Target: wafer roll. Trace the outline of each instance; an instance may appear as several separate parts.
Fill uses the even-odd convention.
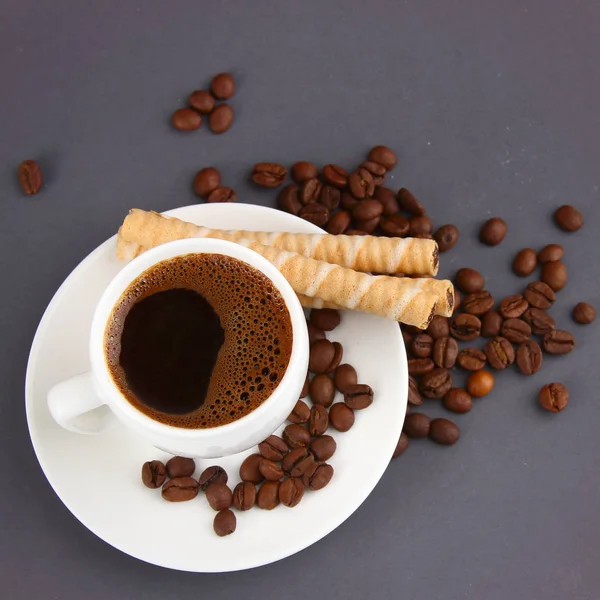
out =
[[[183,222],[172,218],[173,224],[172,235],[177,235],[177,239],[189,237],[213,237],[236,242],[240,239],[247,239],[319,260],[336,264],[359,271],[387,274],[398,273],[425,275],[436,275],[438,271],[439,255],[437,243],[433,240],[413,238],[393,238],[369,236],[355,236],[320,234],[303,234],[272,232],[232,231],[206,228]],[[134,208],[124,222],[122,234],[127,242],[136,241],[129,231],[138,231],[154,214]]]

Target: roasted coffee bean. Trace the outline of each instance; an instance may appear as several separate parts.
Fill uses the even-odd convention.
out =
[[[531,307],[523,314],[522,318],[531,326],[533,334],[539,335],[543,335],[551,331],[555,328],[555,320],[545,311],[537,308]]]
[[[302,400],[298,400],[292,412],[286,419],[292,423],[301,424],[307,423],[310,415],[310,409]]]
[[[447,337],[450,333],[450,324],[448,318],[437,315],[435,315],[432,319],[429,325],[426,330],[426,333],[434,339],[442,337]]]
[[[311,413],[308,424],[309,433],[314,437],[323,435],[326,431],[329,425],[329,419],[327,410],[325,406],[321,404],[315,404],[311,409]]]
[[[569,353],[575,348],[575,338],[570,332],[556,329],[547,333],[543,336],[542,343],[543,348],[546,353],[554,355],[560,355]]]
[[[232,505],[233,495],[231,490],[225,483],[213,483],[205,490],[206,498],[212,509],[218,511],[227,509]]]
[[[153,460],[154,461],[149,461],[143,464],[141,472],[142,481],[145,486],[151,489],[156,489],[162,486],[166,478],[166,467],[161,461]]]
[[[344,393],[352,386],[357,385],[357,374],[355,368],[348,364],[341,364],[336,369],[334,375],[334,384],[338,391]]]
[[[319,198],[319,202],[324,206],[330,211],[337,209],[340,203],[341,194],[338,188],[328,185],[323,185],[321,191]]]
[[[297,216],[302,208],[298,195],[299,189],[297,185],[293,184],[289,184],[282,189],[277,198],[277,204],[280,209],[284,211]]]
[[[554,219],[557,226],[561,229],[568,232],[573,232],[579,230],[583,225],[583,217],[581,213],[571,205],[563,205],[556,210],[554,214]]]
[[[485,352],[489,365],[498,370],[504,369],[514,363],[515,357],[514,349],[511,343],[504,337],[499,336],[486,343]]]
[[[437,230],[434,234],[434,238],[438,244],[439,250],[441,252],[445,252],[451,249],[455,245],[459,238],[459,229],[454,225],[448,224],[440,227]]]
[[[320,463],[322,464],[317,464],[314,470],[310,470],[305,472],[302,479],[305,486],[312,490],[319,490],[324,488],[331,480],[334,474],[334,470],[332,466],[326,463]]]
[[[409,438],[425,438],[429,433],[431,421],[429,417],[422,413],[412,413],[405,418],[403,430]]]
[[[333,373],[340,364],[343,356],[343,349],[342,345],[338,342],[333,342],[334,352],[334,356],[332,361],[326,373]]]
[[[171,120],[173,127],[181,131],[189,131],[196,130],[202,125],[202,116],[196,111],[189,108],[183,108],[175,111],[172,116]]]
[[[213,95],[204,90],[196,90],[189,97],[189,106],[202,114],[210,114],[215,106],[215,99]]]
[[[505,221],[495,216],[484,223],[480,231],[479,238],[482,243],[491,246],[496,246],[503,240],[507,232],[507,225]]]
[[[254,165],[251,178],[254,183],[262,187],[273,188],[280,186],[287,176],[287,169],[282,165],[275,163],[258,163]]]
[[[557,261],[562,259],[564,255],[564,249],[561,245],[557,244],[549,244],[539,251],[538,256],[538,260],[540,264]]]
[[[595,319],[596,315],[596,311],[594,307],[587,303],[583,302],[579,302],[574,308],[572,314],[573,320],[580,324],[588,324],[592,323]]]
[[[462,304],[462,297],[460,293],[456,287],[455,286],[453,291],[454,299],[454,303],[453,312],[455,313],[458,311]]]
[[[166,470],[169,478],[173,479],[179,477],[188,477],[192,476],[196,468],[194,460],[190,458],[178,456],[174,456],[166,464]]]
[[[354,197],[351,192],[347,191],[343,191],[341,195],[341,204],[342,208],[352,213],[354,206],[358,204],[359,200]]]
[[[563,410],[568,405],[569,395],[567,388],[562,383],[551,383],[542,387],[539,393],[539,401],[543,408],[551,412],[557,413]]]
[[[228,480],[228,476],[226,471],[222,467],[218,466],[210,466],[204,470],[200,476],[199,481],[199,486],[201,490],[205,492],[210,485],[214,483],[219,483],[226,484]]]
[[[521,277],[529,276],[534,271],[537,266],[537,254],[532,248],[525,248],[518,252],[513,261],[512,267],[515,274]]]
[[[492,309],[495,303],[494,299],[488,291],[482,289],[482,291],[469,294],[465,297],[462,303],[462,308],[464,312],[478,316],[483,315]]]
[[[509,318],[503,322],[503,325],[501,331],[501,336],[513,343],[520,343],[524,342],[531,337],[532,331],[530,325],[526,322],[517,318]]]
[[[424,334],[419,334],[413,338],[410,347],[410,349],[413,355],[418,358],[427,358],[431,356],[433,350],[434,344],[434,339],[430,335],[423,333]],[[437,338],[440,339],[448,339],[446,338]]]
[[[339,311],[334,309],[326,308],[324,309],[312,309],[309,317],[314,326],[324,331],[332,331],[341,323],[341,316]]]
[[[214,134],[221,134],[227,131],[233,123],[234,117],[233,109],[228,104],[221,104],[214,109],[209,116],[209,127]]]
[[[389,216],[395,215],[399,212],[399,207],[398,202],[396,198],[396,194],[388,188],[383,187],[379,186],[375,191],[374,198],[378,200],[384,207],[384,215]]]
[[[563,261],[546,262],[542,267],[541,276],[541,280],[549,286],[553,291],[559,291],[565,287],[567,280],[567,271]]]
[[[505,297],[501,302],[499,308],[500,313],[503,318],[508,319],[521,317],[529,307],[528,301],[520,294]]]
[[[233,493],[233,505],[237,510],[244,511],[249,510],[255,506],[257,492],[256,487],[252,482],[240,482],[235,486]]]
[[[233,95],[235,88],[235,84],[232,76],[228,73],[221,73],[215,76],[214,76],[211,82],[211,93],[217,98],[221,100],[227,100]]]
[[[541,347],[534,341],[532,340],[526,340],[519,345],[516,354],[516,362],[521,372],[525,375],[531,375],[537,373],[541,368],[543,359]]]
[[[300,188],[299,194],[299,198],[302,204],[305,205],[315,204],[318,203],[323,185],[318,179],[310,179],[303,182]]]
[[[309,337],[309,344],[311,345],[318,340],[326,339],[326,335],[324,331],[317,328],[307,319],[307,326]]]
[[[423,399],[420,393],[419,388],[417,381],[413,376],[409,375],[408,403],[415,406],[423,404]]]
[[[386,169],[381,165],[372,161],[365,161],[359,165],[359,168],[363,168],[367,170],[371,175],[376,186],[381,186],[385,182],[386,174]]]
[[[335,386],[334,382],[328,374],[319,374],[314,377],[310,383],[309,389],[312,402],[315,404],[321,405],[327,408],[332,404],[335,394]]]
[[[318,170],[316,166],[312,163],[304,161],[299,161],[294,164],[291,169],[291,175],[294,181],[300,184],[312,179],[316,179],[318,175]]]
[[[26,160],[21,162],[18,168],[18,179],[25,194],[31,195],[37,194],[41,189],[42,185],[42,173],[38,163],[32,160]]]
[[[236,202],[237,200],[237,196],[236,192],[232,189],[224,186],[220,186],[213,190],[208,196],[207,201],[209,203]]]
[[[399,439],[391,459],[397,458],[405,452],[409,445],[409,439],[406,433],[402,432]]]
[[[326,231],[333,235],[338,235],[346,233],[351,223],[351,216],[349,212],[345,210],[340,210],[335,214],[331,217],[326,227]]]
[[[256,505],[263,510],[273,510],[279,503],[279,495],[280,481],[266,481],[261,486],[258,492]]]
[[[414,233],[416,234],[412,234],[411,233],[412,237],[419,239],[433,239],[433,237],[431,233]]]
[[[250,482],[255,484],[260,483],[264,479],[259,470],[259,464],[263,457],[259,454],[251,454],[242,463],[239,470],[239,474],[242,481],[246,482]]]
[[[457,287],[463,292],[467,294],[478,292],[484,288],[485,282],[484,277],[476,270],[469,268],[462,268],[457,271],[454,281]]]
[[[436,418],[431,421],[429,436],[436,443],[444,445],[452,445],[456,443],[460,436],[460,430],[456,424],[449,420],[444,418]]]
[[[481,320],[481,336],[488,338],[493,338],[500,334],[503,321],[502,317],[498,311],[492,310],[484,314]]]
[[[409,225],[409,236],[415,237],[421,234],[431,234],[433,228],[433,224],[430,218],[425,215],[421,216],[410,218]]]
[[[452,375],[447,369],[441,368],[437,368],[423,376],[420,383],[420,390],[423,396],[427,398],[441,398],[447,393],[452,386]]]
[[[281,479],[284,475],[282,468],[275,462],[267,459],[263,459],[259,464],[259,470],[265,479],[269,481],[277,481]]]
[[[388,171],[393,169],[397,163],[397,157],[393,151],[388,147],[379,144],[371,149],[368,155],[368,160],[380,164]]]
[[[270,461],[279,462],[286,456],[289,451],[289,448],[284,440],[275,435],[271,435],[257,446],[262,457]]]
[[[162,498],[170,502],[181,502],[191,500],[197,496],[199,487],[198,488],[198,483],[193,477],[180,477],[172,479],[163,484],[161,492]]]
[[[481,370],[473,373],[469,376],[466,383],[466,387],[469,394],[474,397],[482,397],[490,393],[494,386],[495,381],[493,374],[486,370]]]
[[[329,435],[323,435],[315,439],[310,443],[309,449],[317,461],[323,462],[329,459],[335,453],[337,446],[333,437]]]
[[[380,217],[376,217],[372,219],[367,221],[357,221],[356,224],[359,229],[369,235],[373,234],[377,228],[380,222]]]
[[[448,337],[441,338],[438,338],[435,342],[433,350],[433,360],[436,366],[445,369],[451,369],[454,365],[456,361],[458,353],[458,345],[455,339]]]
[[[555,292],[545,283],[541,281],[536,281],[529,283],[524,293],[525,298],[531,306],[540,309],[546,309],[551,307],[555,300]]]
[[[397,199],[399,208],[413,216],[421,216],[425,215],[425,209],[412,193],[407,188],[401,188],[397,194]]]
[[[289,478],[280,484],[278,492],[279,496],[279,500],[281,504],[289,508],[297,506],[303,498],[305,487],[301,478],[296,477],[292,478]]]
[[[307,428],[299,424],[290,424],[285,427],[282,434],[283,439],[291,449],[308,446],[311,440],[311,436]],[[310,416],[309,421],[310,423]]]
[[[373,401],[374,393],[371,387],[365,384],[356,384],[348,388],[344,394],[344,401],[348,407],[354,410],[359,410],[364,409],[371,405]]]
[[[352,213],[354,217],[358,221],[370,221],[379,218],[383,212],[383,205],[378,201],[374,199],[367,199],[354,206]]]
[[[347,186],[348,182],[348,175],[347,171],[343,168],[337,165],[333,164],[326,164],[322,170],[323,176],[327,183],[337,188],[343,188]]]
[[[467,391],[461,388],[451,388],[444,397],[443,402],[445,408],[453,412],[460,413],[466,413],[470,411],[472,407],[472,397]]]
[[[207,167],[198,171],[195,177],[193,186],[196,194],[201,197],[207,198],[211,193],[221,185],[221,176],[218,170],[213,167]]]
[[[387,235],[393,237],[403,237],[408,234],[410,227],[409,220],[400,215],[392,215],[381,219],[380,225],[383,232]]]
[[[220,538],[234,533],[236,529],[237,521],[234,513],[229,508],[218,512],[213,521],[213,528],[215,532]]]
[[[464,369],[470,371],[477,371],[481,369],[486,365],[487,359],[485,353],[478,349],[474,348],[465,348],[457,355],[457,364]]]
[[[371,198],[375,190],[375,186],[371,174],[365,169],[359,168],[351,174],[348,179],[348,185],[353,195],[358,199]]]
[[[329,218],[329,210],[324,206],[317,203],[311,203],[302,207],[298,215],[300,217],[320,227],[324,226],[327,222]]]
[[[301,477],[305,472],[313,470],[316,463],[312,454],[306,448],[293,449],[282,463],[282,466],[289,475],[293,477]],[[290,469],[286,469],[286,459],[291,456],[289,463]],[[298,452],[297,456],[292,454]]]
[[[329,411],[329,421],[331,426],[338,431],[345,432],[349,430],[353,425],[355,420],[354,411],[345,404],[341,402],[332,405]]]
[[[430,372],[434,369],[434,361],[430,358],[415,358],[411,359],[408,359],[408,366],[409,374],[418,376],[423,375]]]
[[[455,338],[464,341],[469,341],[478,337],[481,330],[481,322],[477,316],[462,313],[454,316],[450,325],[450,333]]]

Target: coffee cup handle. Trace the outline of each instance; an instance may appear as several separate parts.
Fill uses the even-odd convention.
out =
[[[90,371],[55,385],[48,393],[47,402],[50,413],[54,420],[64,428],[75,433],[90,434],[97,434],[108,428],[116,418],[97,392]]]

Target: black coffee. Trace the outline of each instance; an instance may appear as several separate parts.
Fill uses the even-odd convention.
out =
[[[132,282],[114,309],[105,334],[105,356],[113,379],[129,402],[141,412],[162,423],[183,428],[209,428],[232,422],[248,414],[269,397],[285,373],[290,357],[293,337],[290,317],[283,298],[264,274],[239,260],[219,254],[192,254],[160,262]]]

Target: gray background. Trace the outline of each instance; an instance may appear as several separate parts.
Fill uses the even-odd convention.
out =
[[[3,599],[66,598],[228,599],[234,597],[293,600],[308,597],[445,599],[595,599],[600,597],[600,478],[598,324],[585,328],[569,324],[569,309],[582,298],[600,305],[597,229],[600,215],[599,4],[590,0],[456,0],[312,2],[168,2],[0,0],[0,202],[0,270],[3,282],[0,297],[0,453],[4,459],[0,500],[0,576]],[[279,563],[252,571],[222,575],[181,574],[146,565],[120,553],[93,536],[67,512],[45,481],[28,440],[23,404],[24,367],[37,323],[57,287],[83,257],[113,233],[131,205],[161,210],[196,202],[189,185],[196,169],[214,163],[244,201],[272,205],[275,195],[247,184],[250,165],[261,160],[335,162],[352,168],[374,143],[389,144],[400,156],[391,186],[406,185],[426,204],[437,225],[455,221],[463,235],[458,247],[443,258],[445,275],[466,264],[487,273],[489,289],[498,296],[519,291],[524,283],[509,272],[510,259],[520,247],[563,242],[571,280],[553,312],[560,323],[575,330],[579,347],[569,358],[546,361],[543,372],[528,380],[513,372],[500,375],[496,391],[458,419],[464,435],[455,447],[445,449],[423,440],[390,466],[379,486],[351,519],[317,545]],[[235,126],[225,136],[212,136],[207,129],[184,135],[169,128],[169,116],[193,89],[206,85],[212,74],[232,70],[237,82]],[[572,394],[568,410],[556,416],[537,409],[536,390],[552,379],[566,382]],[[39,159],[47,180],[42,194],[23,197],[15,178],[16,165],[25,157]],[[496,249],[482,248],[473,238],[479,224],[492,213],[505,217],[511,229],[507,240]],[[574,235],[561,234],[550,221],[553,208],[565,202],[575,203],[586,215],[586,228]],[[172,544],[177,534],[164,527],[165,543]],[[444,414],[437,402],[428,404],[429,414]]]

